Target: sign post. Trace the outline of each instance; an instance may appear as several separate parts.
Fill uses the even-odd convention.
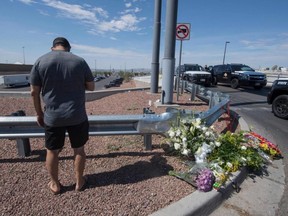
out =
[[[179,63],[177,76],[176,80],[177,80],[176,84],[177,92],[177,102],[179,99],[179,92],[180,80],[181,66],[182,48],[182,41],[185,40],[190,40],[190,23],[178,23],[176,27],[176,40],[180,40],[180,46],[179,59]],[[183,80],[182,82],[182,87],[183,85]]]

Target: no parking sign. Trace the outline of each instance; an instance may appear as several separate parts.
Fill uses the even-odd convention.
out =
[[[176,39],[179,40],[190,40],[190,23],[178,23],[176,27]]]

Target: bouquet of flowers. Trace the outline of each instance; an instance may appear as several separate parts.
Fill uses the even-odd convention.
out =
[[[216,132],[214,131],[213,127],[208,127],[202,122],[200,118],[184,118],[186,119],[181,119],[179,125],[170,128],[168,132],[168,141],[171,146],[178,152],[183,155],[188,156],[194,155],[197,150],[201,147],[205,146],[200,153],[200,149],[198,152],[198,160],[203,162],[207,153],[211,151],[216,144],[215,142],[218,136]],[[201,158],[201,153],[205,154]]]
[[[256,143],[258,148],[273,159],[280,158],[282,158],[282,154],[279,148],[274,144],[262,136],[256,133],[251,131],[251,132],[246,133],[245,135],[248,140],[249,143],[249,140],[251,144],[251,140],[255,142],[253,143]]]
[[[169,174],[185,181],[195,187],[200,191],[207,192],[211,190],[212,190],[214,184],[216,179],[212,170],[206,167],[205,165],[201,164],[196,164],[187,172],[180,172],[170,171]]]
[[[244,132],[234,133],[228,132],[219,135],[214,131],[213,127],[207,127],[203,121],[199,118],[186,118],[184,119],[180,119],[179,124],[170,128],[168,132],[168,140],[171,147],[177,152],[191,160],[190,156],[194,156],[194,166],[189,168],[189,172],[178,172],[170,171],[169,174],[184,180],[197,188],[201,191],[210,191],[213,186],[216,190],[228,180],[230,173],[237,171],[242,167],[247,167],[253,170],[257,170],[261,168],[265,162],[272,160],[283,156],[277,146],[255,132]]]

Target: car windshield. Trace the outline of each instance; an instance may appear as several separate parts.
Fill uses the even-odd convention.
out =
[[[235,71],[256,71],[250,67],[246,65],[235,65],[233,66],[232,66]]]
[[[185,65],[185,71],[204,71],[204,68],[202,66],[198,65]]]

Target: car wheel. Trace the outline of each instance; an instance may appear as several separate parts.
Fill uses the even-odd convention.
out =
[[[235,78],[231,80],[231,86],[234,90],[235,89],[239,87],[239,83],[238,79]]]
[[[259,90],[263,88],[263,86],[254,86],[254,89]]]
[[[288,95],[280,95],[274,99],[272,106],[272,110],[275,116],[280,117],[278,118],[288,119]]]
[[[213,85],[217,85],[218,81],[217,83],[217,78],[215,77],[212,78],[212,83]]]

